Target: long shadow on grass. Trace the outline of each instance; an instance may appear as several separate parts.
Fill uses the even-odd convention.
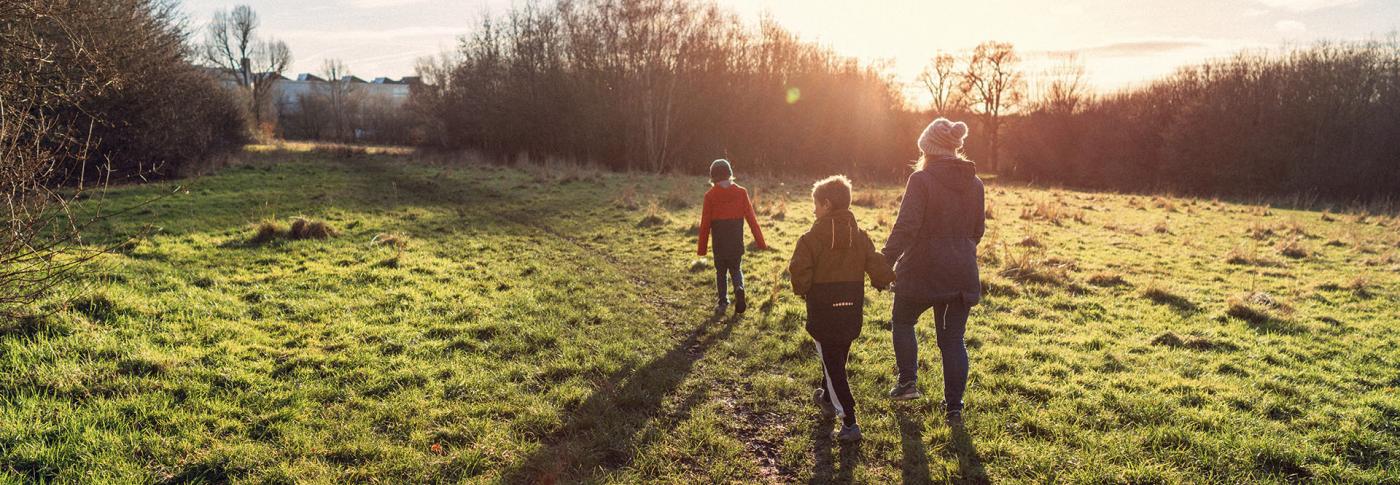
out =
[[[955,483],[967,483],[980,484],[991,483],[983,466],[981,457],[964,426],[958,425],[951,428],[951,443],[944,450],[944,456],[958,461],[960,475],[948,478]]]
[[[923,420],[911,415],[907,410],[897,406],[895,410],[896,417],[899,424],[903,457],[901,464],[902,476],[902,482],[906,484],[923,483],[932,483],[929,465],[928,452],[923,440],[923,433],[924,425]]]
[[[672,396],[708,349],[729,336],[742,317],[732,317],[724,320],[711,319],[693,329],[669,351],[640,368],[619,372],[611,376],[584,402],[569,412],[560,428],[541,438],[543,447],[503,474],[507,483],[571,483],[588,481],[589,476],[623,467],[632,461],[632,454],[641,439],[638,435],[651,419],[659,415],[668,396]],[[684,416],[700,399],[690,398],[680,402],[676,413]]]
[[[859,459],[861,442],[846,443],[839,446],[839,469],[833,458],[832,453],[837,444],[832,438],[832,433],[835,423],[830,417],[817,420],[812,429],[811,438],[813,442],[814,466],[813,475],[809,483],[814,484],[841,483],[851,483],[853,479],[853,473]]]

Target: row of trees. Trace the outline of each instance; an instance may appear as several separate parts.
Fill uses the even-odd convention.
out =
[[[1109,189],[1166,190],[1207,195],[1221,194],[1248,195],[1309,192],[1331,200],[1400,196],[1400,97],[1400,44],[1394,40],[1327,44],[1281,52],[1248,52],[1187,68],[1140,89],[1095,98],[1081,94],[1071,76],[1059,76],[1061,90],[1054,90],[1023,112],[1009,129],[1016,177],[1036,181]]]
[[[437,146],[474,148],[505,157],[521,154],[593,161],[619,169],[702,171],[714,157],[741,159],[740,170],[827,172],[900,172],[917,153],[910,133],[918,131],[921,117],[906,109],[898,87],[882,69],[834,54],[828,49],[800,40],[768,18],[754,32],[733,14],[712,4],[677,0],[577,0],[544,7],[530,6],[513,10],[502,18],[489,19],[447,60],[424,64],[420,71],[429,85],[415,96],[414,105],[429,120],[428,141]]]
[[[765,17],[754,30],[712,3],[683,0],[580,0],[514,9],[501,18],[488,19],[450,56],[419,66],[428,85],[413,99],[429,145],[477,149],[504,157],[521,154],[591,161],[620,169],[701,171],[709,159],[731,156],[753,171],[900,175],[917,152],[911,140],[930,118],[941,115],[970,121],[975,129],[967,150],[983,170],[1018,179],[1101,188],[1241,195],[1309,191],[1331,199],[1394,195],[1400,169],[1393,135],[1400,88],[1395,41],[1324,45],[1281,53],[1248,53],[1191,67],[1140,89],[1104,95],[1093,94],[1079,58],[1067,54],[1042,71],[1030,72],[1012,44],[988,41],[966,52],[937,52],[919,80],[933,102],[927,111],[907,107],[897,84],[880,65],[862,64],[800,39]]]

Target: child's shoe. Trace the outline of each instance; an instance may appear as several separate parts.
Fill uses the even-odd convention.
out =
[[[842,442],[854,442],[862,439],[862,435],[861,430],[858,424],[848,426],[842,425],[839,432],[835,434],[835,439]]]
[[[728,303],[718,303],[714,311],[714,317],[720,317],[724,316],[726,312],[728,307]]]
[[[735,292],[736,300],[735,313],[741,314],[745,312],[747,308],[746,297],[744,291],[740,290]]]
[[[825,398],[825,391],[822,389],[816,389],[814,396],[814,400],[821,410],[823,417],[828,419],[832,419],[836,417],[836,411],[832,403]]]

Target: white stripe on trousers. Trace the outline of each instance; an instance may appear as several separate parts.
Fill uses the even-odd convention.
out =
[[[835,410],[838,418],[843,418],[846,414],[838,396],[835,392],[829,372],[826,366],[825,357],[820,342],[813,340],[816,347],[824,375],[827,395]]]

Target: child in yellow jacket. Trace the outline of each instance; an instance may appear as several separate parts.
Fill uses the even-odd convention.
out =
[[[851,199],[851,187],[848,178],[838,175],[814,183],[812,195],[816,220],[811,229],[799,239],[789,267],[794,291],[806,300],[808,318],[806,329],[813,339],[822,362],[823,387],[816,391],[814,399],[828,417],[841,416],[842,424],[836,438],[842,441],[853,441],[861,439],[861,432],[856,420],[854,401],[847,378],[846,363],[851,344],[859,336],[863,322],[864,288],[865,276],[869,275],[872,286],[878,290],[886,289],[894,280],[895,274],[884,257],[875,248],[867,233],[859,228],[849,207]]]

